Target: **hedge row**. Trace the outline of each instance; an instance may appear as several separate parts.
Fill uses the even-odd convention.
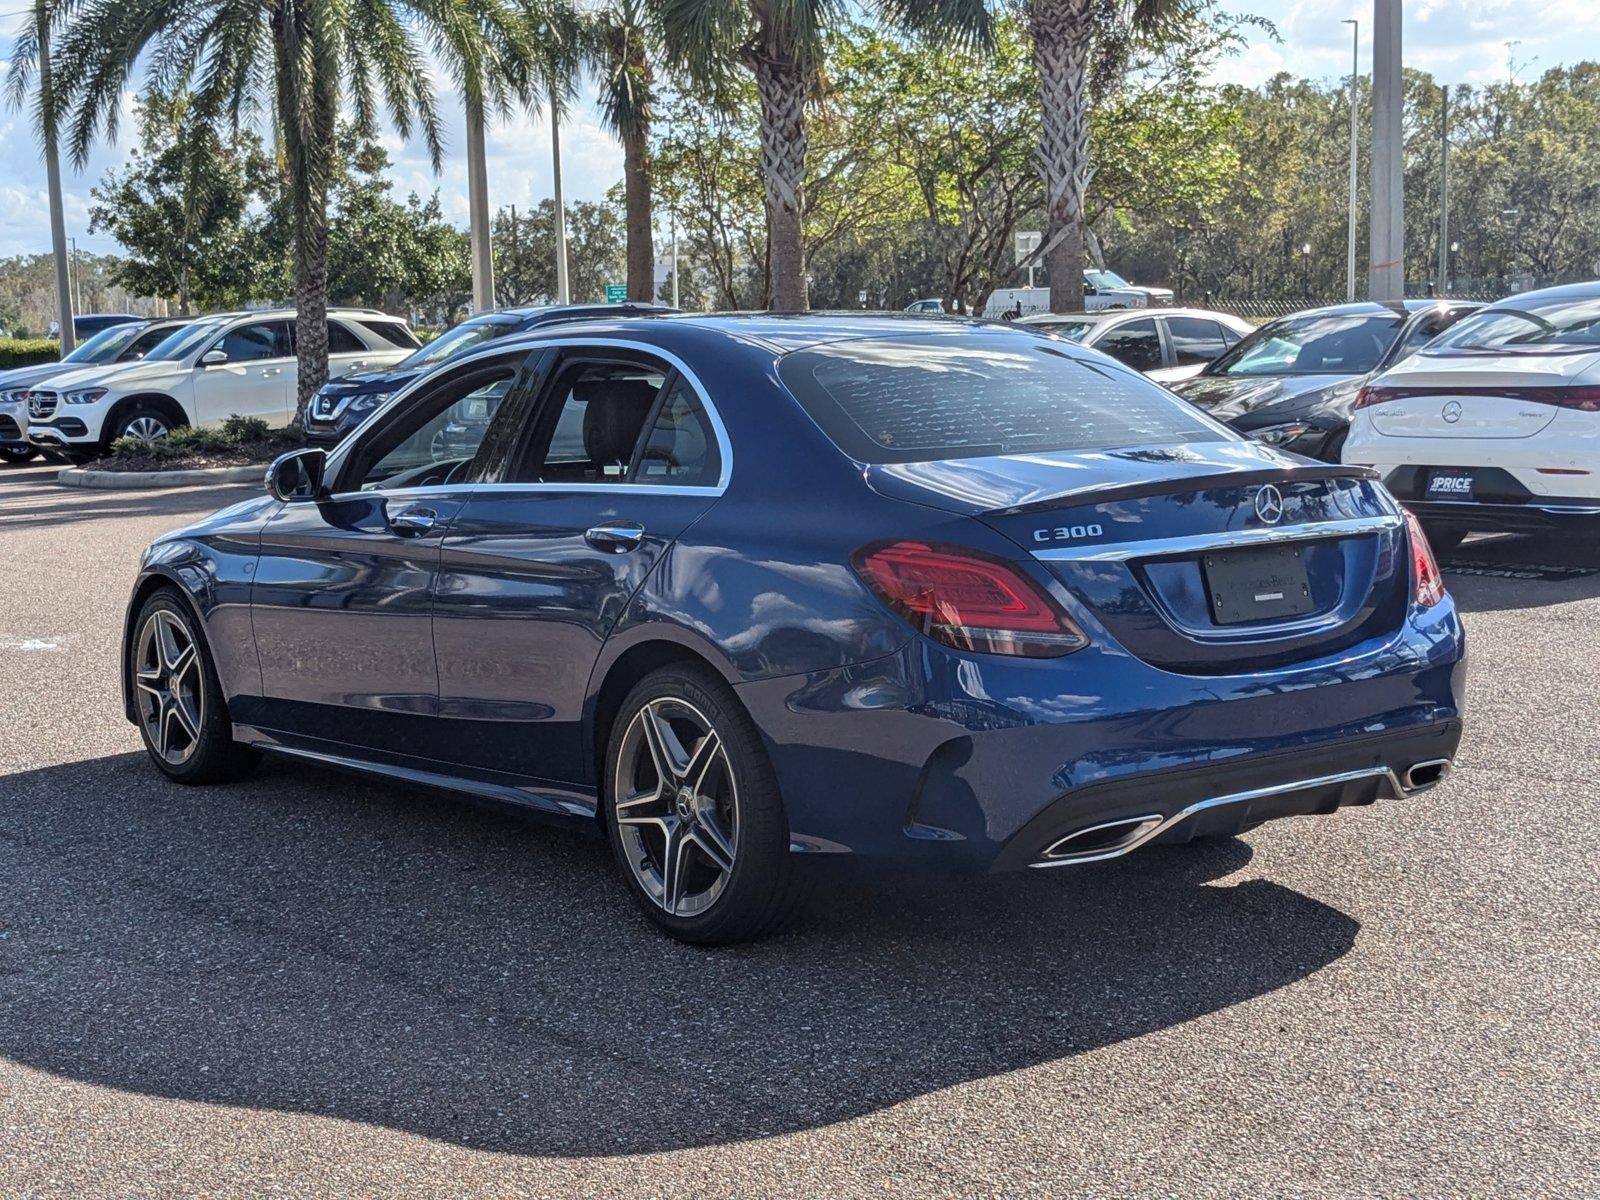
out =
[[[60,343],[54,340],[41,338],[37,339],[0,339],[0,371],[36,364],[55,361],[60,357]]]

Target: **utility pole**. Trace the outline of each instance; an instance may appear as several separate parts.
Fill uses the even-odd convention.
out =
[[[483,105],[468,102],[466,117],[466,128],[469,204],[469,237],[474,311],[483,312],[494,308],[494,279],[486,171],[486,138]]]
[[[518,219],[515,205],[510,205],[509,210],[511,249],[509,271],[512,281],[508,290],[512,304],[521,300],[521,292],[522,269],[520,261],[520,245],[518,227]]]
[[[1379,302],[1398,302],[1404,298],[1404,253],[1403,186],[1402,8],[1400,0],[1374,0],[1373,91],[1369,297]]]
[[[1441,85],[1440,152],[1440,212],[1439,235],[1439,289],[1441,295],[1448,295],[1450,289],[1449,280],[1450,263],[1449,218],[1449,145],[1448,141],[1449,91],[1448,85]]]
[[[60,351],[63,358],[75,348],[75,338],[67,246],[64,224],[64,209],[56,131],[53,120],[49,115],[52,104],[51,60],[49,38],[51,21],[46,17],[37,21],[38,35],[38,67],[41,108],[47,114],[41,133],[46,163],[52,242],[56,281],[58,320],[60,332]],[[43,0],[36,0],[42,6]]]
[[[669,220],[672,264],[671,275],[670,306],[675,309],[679,307],[679,273],[678,244],[675,215],[675,210],[669,209]]]
[[[550,92],[554,203],[557,286],[557,303],[564,305],[571,303],[570,296],[561,167],[559,121],[559,102],[552,85]]]
[[[1349,144],[1348,225],[1347,252],[1347,302],[1354,302],[1356,295],[1358,203],[1358,162],[1359,140],[1358,116],[1359,104],[1359,20],[1350,19],[1341,22],[1352,26],[1352,67],[1349,92],[1350,118]]]

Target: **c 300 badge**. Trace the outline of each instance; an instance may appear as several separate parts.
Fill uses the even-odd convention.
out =
[[[1067,526],[1034,530],[1032,536],[1035,543],[1046,543],[1054,541],[1072,541],[1103,537],[1103,526],[1097,523],[1092,524]]]

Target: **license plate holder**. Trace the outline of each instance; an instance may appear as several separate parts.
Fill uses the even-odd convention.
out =
[[[1473,499],[1474,474],[1473,470],[1453,469],[1435,469],[1430,472],[1424,498],[1428,500],[1469,500]]]
[[[1268,546],[1256,548],[1208,553],[1202,557],[1202,568],[1214,621],[1220,625],[1232,625],[1307,614],[1314,610],[1302,548],[1297,546]]]

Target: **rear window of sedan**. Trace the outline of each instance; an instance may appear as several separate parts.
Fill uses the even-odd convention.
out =
[[[838,447],[857,462],[902,463],[1012,454],[1094,450],[1229,439],[1228,435],[1180,400],[1134,373],[1033,339],[1005,336],[964,338],[918,337],[848,340],[790,353],[779,362],[779,377]]]
[[[1600,349],[1600,296],[1565,296],[1506,302],[1464,318],[1427,347],[1427,353],[1521,353],[1589,351]]]

